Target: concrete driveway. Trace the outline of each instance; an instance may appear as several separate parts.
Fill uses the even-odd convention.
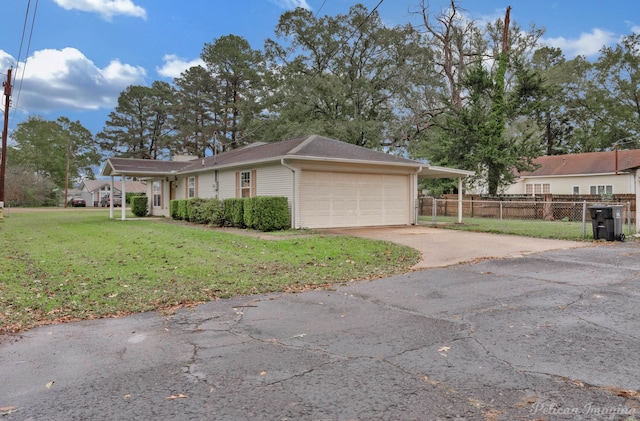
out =
[[[640,420],[640,335],[640,246],[636,243],[619,243],[590,247],[572,247],[530,254],[536,241],[517,248],[522,257],[490,260],[415,271],[404,275],[367,282],[355,282],[303,293],[251,296],[213,302],[167,314],[148,313],[117,319],[95,320],[41,327],[0,343],[0,411],[3,420],[415,420]],[[472,258],[498,257],[491,237],[442,231],[451,247],[468,248],[471,240],[482,238]],[[440,233],[426,229],[423,236],[434,240]],[[400,230],[399,238],[412,238],[408,230]]]
[[[553,250],[572,249],[593,246],[593,243],[572,241],[534,238],[520,236],[470,232],[420,226],[400,226],[392,227],[343,228],[322,230],[324,232],[337,235],[348,235],[389,241],[408,246],[420,251],[422,258],[413,269],[422,269],[438,267],[444,267],[460,263],[477,261],[485,259],[519,257],[530,254]]]

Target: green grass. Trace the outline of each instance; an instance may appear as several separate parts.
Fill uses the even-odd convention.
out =
[[[301,235],[276,235],[266,240],[204,227],[150,220],[121,221],[108,219],[108,210],[68,210],[36,212],[11,212],[0,225],[0,333],[16,332],[40,324],[60,321],[95,318],[154,310],[165,310],[219,298],[280,291],[296,291],[354,280],[371,279],[405,272],[420,259],[418,251],[392,243],[345,236],[324,236],[311,231]]]
[[[590,218],[587,222],[585,229],[585,237],[582,236],[582,222],[573,222],[558,220],[554,221],[536,220],[525,220],[505,219],[501,220],[492,218],[478,218],[464,217],[461,224],[457,224],[457,217],[442,217],[438,216],[436,227],[450,229],[480,232],[486,232],[526,236],[540,238],[593,241],[593,230]],[[431,216],[420,216],[420,223],[424,225],[430,225],[432,220]],[[629,230],[627,225],[623,223],[622,232],[629,238]],[[630,231],[635,233],[635,227],[633,224]]]

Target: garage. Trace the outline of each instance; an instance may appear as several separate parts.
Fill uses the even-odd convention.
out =
[[[301,195],[300,206],[301,226],[308,228],[346,227],[361,226],[402,225],[411,224],[413,211],[411,204],[411,195],[409,190],[411,185],[410,175],[335,172],[319,171],[301,171]]]

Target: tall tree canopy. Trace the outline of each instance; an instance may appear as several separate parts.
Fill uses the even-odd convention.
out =
[[[7,156],[8,163],[30,169],[41,179],[50,178],[58,188],[64,188],[67,180],[67,161],[69,165],[69,182],[77,182],[82,178],[93,179],[95,176],[92,167],[100,164],[100,156],[91,133],[77,121],[73,122],[65,117],[61,117],[54,121],[47,120],[37,117],[31,117],[27,121],[20,123],[12,134],[15,145]]]
[[[201,55],[204,65],[188,69],[172,82],[154,82],[150,87],[132,86],[122,93],[102,132],[97,135],[103,149],[111,154],[157,159],[178,153],[204,156],[256,141],[274,141],[314,133],[364,146],[429,160],[434,164],[474,170],[476,184],[493,195],[511,182],[515,170],[529,169],[532,159],[540,155],[603,150],[617,144],[637,147],[640,118],[640,34],[629,35],[612,47],[603,48],[595,61],[579,56],[568,60],[560,49],[541,45],[542,30],[533,25],[525,29],[505,18],[484,24],[469,19],[457,0],[451,0],[443,11],[431,11],[428,0],[417,0],[416,25],[386,26],[377,11],[356,3],[346,14],[323,17],[301,8],[282,13],[272,38],[265,41],[264,50],[255,50],[239,35],[226,35],[204,45]]]
[[[201,56],[213,80],[215,88],[213,100],[215,120],[214,128],[216,137],[215,141],[219,143],[222,150],[233,149],[240,145],[248,143],[254,138],[246,130],[254,116],[258,112],[259,106],[256,101],[261,92],[262,76],[264,72],[264,62],[262,53],[257,50],[253,50],[247,40],[235,35],[228,35],[217,39],[212,43],[205,44]]]
[[[424,2],[421,11],[425,28],[425,40],[438,49],[435,54],[445,88],[439,104],[435,103],[436,108],[429,114],[428,124],[421,125],[422,130],[412,135],[418,139],[411,148],[415,156],[426,157],[435,163],[475,171],[475,181],[491,194],[496,194],[502,186],[508,185],[513,180],[513,169],[528,169],[532,159],[539,155],[539,140],[534,139],[537,128],[525,123],[533,101],[537,101],[542,92],[542,80],[528,64],[528,58],[542,33],[534,28],[524,31],[516,25],[510,25],[510,8],[503,20],[490,23],[484,29],[477,27],[475,23],[462,18],[454,0],[448,10],[432,19]]]
[[[274,140],[314,132],[363,146],[379,147],[395,137],[390,129],[394,127],[396,98],[398,93],[406,89],[404,83],[415,71],[414,65],[420,61],[418,34],[409,26],[389,28],[383,24],[377,11],[369,11],[358,3],[345,15],[315,17],[311,11],[299,8],[282,15],[276,29],[277,40],[268,40],[265,46],[273,78],[278,83],[272,87],[268,109],[266,130]]]
[[[96,136],[101,145],[102,149],[113,155],[146,159],[158,159],[169,154],[169,140],[170,128],[167,123],[174,97],[174,88],[166,82],[155,81],[151,87],[139,86],[130,86],[118,97],[118,104],[114,111],[110,113],[104,129]]]

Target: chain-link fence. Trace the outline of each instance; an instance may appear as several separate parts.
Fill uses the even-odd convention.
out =
[[[631,202],[611,201],[612,202],[564,201],[505,200],[473,200],[461,200],[462,221],[464,225],[477,228],[482,231],[499,232],[540,236],[552,238],[592,239],[596,230],[590,209],[594,207],[617,205],[622,212],[614,217],[621,219],[619,228],[623,234],[629,235],[635,232],[635,209],[632,210]],[[426,224],[458,223],[459,202],[457,199],[426,197],[420,198],[420,223]],[[599,238],[597,233],[595,238]]]

